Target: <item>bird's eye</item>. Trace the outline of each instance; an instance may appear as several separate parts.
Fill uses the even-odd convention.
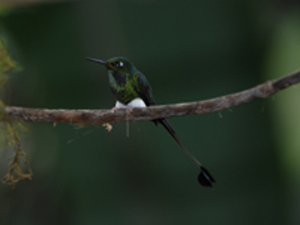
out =
[[[123,68],[124,64],[123,62],[119,61],[118,61],[114,63],[114,66],[117,68]]]

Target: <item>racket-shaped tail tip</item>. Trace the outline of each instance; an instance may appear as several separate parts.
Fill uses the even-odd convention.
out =
[[[209,187],[213,187],[212,184],[212,183],[216,182],[215,180],[212,176],[207,169],[202,166],[199,168],[201,169],[200,173],[198,177],[198,181],[202,186]]]

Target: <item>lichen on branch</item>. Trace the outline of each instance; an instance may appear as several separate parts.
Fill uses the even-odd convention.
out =
[[[13,185],[13,189],[15,186],[19,181],[26,179],[31,180],[33,174],[28,162],[27,155],[22,149],[21,146],[21,141],[18,132],[17,132],[15,127],[13,126],[11,122],[6,122],[7,130],[9,138],[9,143],[13,148],[15,152],[15,154],[12,161],[10,162],[9,166],[9,170],[7,174],[2,178],[2,182],[5,184],[9,184]],[[22,161],[26,164],[28,172],[24,172],[21,167]],[[21,124],[19,126],[23,127]]]
[[[4,102],[0,99],[0,122],[4,123],[4,127],[0,132],[8,137],[8,141],[10,145],[14,150],[14,155],[12,160],[9,164],[9,168],[7,174],[3,177],[2,182],[5,184],[12,184],[14,189],[16,184],[21,180],[26,179],[31,179],[32,175],[32,172],[30,168],[26,153],[22,150],[21,145],[21,141],[19,135],[19,130],[16,129],[12,121],[4,121],[5,110],[5,106]],[[0,38],[0,94],[3,94],[3,89],[8,80],[7,74],[16,68],[16,63],[12,60],[6,47],[3,41]],[[25,169],[29,172],[24,172],[21,167],[23,161],[27,168]],[[17,123],[21,128],[25,129],[18,121]]]

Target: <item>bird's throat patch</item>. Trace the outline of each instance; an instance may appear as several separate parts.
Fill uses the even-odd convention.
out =
[[[116,83],[120,86],[125,86],[126,82],[126,75],[121,73],[117,71],[113,71],[112,74]]]

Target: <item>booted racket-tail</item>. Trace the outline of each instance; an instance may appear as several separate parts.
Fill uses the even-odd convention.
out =
[[[145,107],[150,106],[156,104],[153,97],[152,93],[151,88],[146,78],[127,58],[121,57],[115,57],[105,61],[93,58],[87,58],[88,60],[105,66],[108,72],[109,82],[110,87],[112,92],[117,100],[115,107],[117,108],[122,107]],[[201,163],[189,152],[181,142],[177,136],[174,130],[166,120],[165,118],[161,118],[152,121],[156,124],[161,124],[170,134],[173,138],[192,160],[195,164],[200,170],[200,174],[198,175],[198,179],[199,183],[203,186],[212,187],[212,183],[216,181],[214,179],[207,169],[203,167]]]

